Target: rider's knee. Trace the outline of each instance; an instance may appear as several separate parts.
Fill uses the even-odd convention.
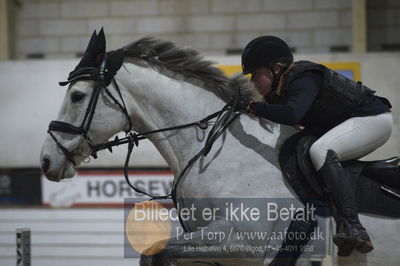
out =
[[[322,167],[325,162],[327,153],[330,148],[327,144],[322,141],[318,140],[311,146],[311,147],[309,152],[311,160],[315,168],[318,172],[321,167]]]

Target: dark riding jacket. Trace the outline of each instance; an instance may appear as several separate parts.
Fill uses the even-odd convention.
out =
[[[312,128],[318,131],[326,132],[351,117],[356,117],[376,115],[390,111],[391,106],[388,100],[374,95],[375,91],[338,73],[329,69],[322,65],[306,61],[294,62],[293,66],[283,78],[283,85],[277,90],[272,92],[264,97],[265,102],[257,102],[252,104],[251,107],[256,115],[260,116],[277,123],[289,125],[300,125],[309,129]]]

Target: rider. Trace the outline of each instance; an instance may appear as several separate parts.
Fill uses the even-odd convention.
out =
[[[349,252],[343,252],[342,256],[350,255],[351,251],[355,248],[360,252],[367,253],[373,250],[371,241],[365,229],[359,221],[355,195],[347,178],[347,171],[342,167],[340,162],[365,156],[386,142],[391,134],[393,121],[390,111],[391,106],[388,100],[374,95],[373,91],[359,82],[355,82],[329,69],[322,65],[307,61],[293,62],[293,56],[290,48],[282,39],[272,36],[261,36],[251,41],[244,49],[242,55],[242,66],[244,74],[251,74],[251,80],[259,92],[263,97],[263,101],[256,102],[245,96],[241,97],[241,109],[280,124],[300,126],[316,134],[319,138],[311,147],[310,156],[313,164],[324,184],[342,220],[341,224],[333,240],[338,247],[351,247]]]

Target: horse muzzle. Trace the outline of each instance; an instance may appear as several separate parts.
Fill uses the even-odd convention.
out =
[[[48,180],[56,182],[60,182],[62,180],[66,178],[71,178],[75,175],[76,171],[75,166],[67,160],[66,159],[63,163],[55,162],[55,161],[51,159],[51,157],[44,155],[46,156],[42,156],[41,163],[41,167],[43,172]]]
[[[40,164],[41,168],[47,179],[51,181],[58,182],[66,178],[70,178],[74,176],[76,171],[75,169],[75,165],[66,158],[59,150],[58,146],[53,143],[51,139],[48,138],[43,145],[40,157]]]

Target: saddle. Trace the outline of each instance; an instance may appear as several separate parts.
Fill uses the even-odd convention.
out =
[[[395,218],[400,218],[400,168],[398,164],[400,161],[400,157],[393,157],[388,159],[375,161],[366,161],[354,160],[342,162],[343,167],[349,172],[348,179],[355,193],[359,212]],[[325,211],[329,208],[329,199],[323,188],[322,180],[318,178],[317,173],[312,164],[309,154],[309,150],[312,145],[318,138],[304,131],[291,136],[283,145],[279,156],[279,160],[285,181],[289,185],[304,204],[311,203],[319,209],[324,210],[316,213],[323,216],[331,216],[330,212]]]

